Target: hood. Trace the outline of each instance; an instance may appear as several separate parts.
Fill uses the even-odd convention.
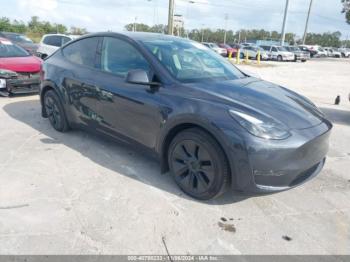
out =
[[[194,88],[211,95],[212,99],[207,97],[205,99],[215,100],[217,102],[226,104],[234,109],[245,110],[249,111],[252,110],[269,116],[281,122],[291,129],[303,129],[318,125],[324,120],[323,115],[309,100],[287,89],[269,82],[250,77],[229,81],[206,83],[189,84]]]
[[[39,72],[41,69],[41,65],[42,61],[40,58],[32,56],[28,56],[26,57],[16,57],[0,58],[0,69],[4,69],[9,70],[16,72],[25,72],[32,73]]]

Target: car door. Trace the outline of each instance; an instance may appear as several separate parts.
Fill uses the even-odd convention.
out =
[[[151,79],[155,79],[154,72],[151,66],[148,62],[135,46],[125,40],[114,37],[104,37],[101,49],[101,54],[100,58],[101,70],[98,76],[99,82],[98,112],[101,117],[99,120],[99,131],[120,138],[126,138],[134,140],[150,148],[154,148],[156,141],[156,134],[159,132],[163,118],[161,103],[161,94],[164,88],[161,87],[155,88],[145,85],[126,83],[127,72],[139,69],[146,71]]]
[[[63,85],[66,91],[71,112],[69,115],[73,116],[73,120],[76,124],[96,128],[99,118],[96,101],[97,101],[99,94],[99,88],[97,84],[96,74],[95,73],[98,67],[96,56],[98,45],[101,43],[102,37],[90,37],[74,42],[67,46],[62,50],[62,54],[64,57],[66,62],[64,65],[64,74]]]
[[[277,48],[274,46],[272,46],[271,49],[270,54],[271,52],[271,58],[273,59],[277,59],[278,55],[279,55],[278,52]]]

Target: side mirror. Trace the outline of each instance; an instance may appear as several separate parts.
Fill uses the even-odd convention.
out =
[[[133,70],[129,71],[126,78],[126,82],[128,83],[142,85],[155,86],[159,86],[162,85],[158,82],[152,82],[150,81],[147,73],[145,70],[137,69],[138,70]]]

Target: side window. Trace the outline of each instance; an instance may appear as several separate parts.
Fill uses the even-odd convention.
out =
[[[102,48],[101,61],[101,69],[104,71],[109,72],[121,77],[126,77],[127,73],[132,70],[140,69],[144,70],[149,73],[150,69],[149,64],[136,48],[124,41],[116,38],[110,37],[104,37]]]
[[[60,47],[61,45],[62,40],[62,36],[51,35],[53,36],[48,36],[43,40],[44,44],[51,45],[51,46]]]
[[[63,49],[63,55],[70,61],[74,63],[87,66],[93,68],[95,68],[96,63],[95,62],[96,52],[98,44],[100,37],[89,37],[91,38],[86,38],[70,44]]]
[[[62,37],[61,42],[61,46],[62,46],[66,43],[72,40],[70,39],[72,38],[67,37],[63,36],[65,37]]]
[[[277,48],[276,47],[272,47],[272,52],[277,52]]]

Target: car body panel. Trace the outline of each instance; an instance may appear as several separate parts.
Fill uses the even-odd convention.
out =
[[[36,73],[40,71],[41,67],[41,59],[38,58],[34,56],[29,56],[25,57],[11,57],[1,58],[0,56],[0,69],[5,69],[17,72],[21,72]]]

